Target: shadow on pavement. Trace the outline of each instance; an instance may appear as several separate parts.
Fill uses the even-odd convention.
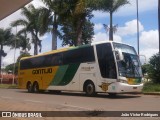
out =
[[[48,91],[36,93],[28,93],[27,90],[19,90],[21,89],[17,90],[17,92],[28,94],[36,94],[51,95],[65,96],[69,96],[67,97],[71,96],[75,96],[76,97],[77,96],[84,97],[88,97],[90,96],[86,96],[86,94],[81,92],[68,92],[64,91],[59,93],[55,92],[56,93],[52,92],[48,92]],[[133,98],[137,98],[142,96],[142,94],[118,94],[114,96],[110,96],[109,94],[105,93],[99,93],[94,96],[90,97],[90,98],[98,98],[96,99],[101,98],[116,99],[126,99]]]

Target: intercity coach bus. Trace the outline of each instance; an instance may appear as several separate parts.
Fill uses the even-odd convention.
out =
[[[25,57],[21,59],[19,65],[18,78],[19,88],[28,90],[28,92],[38,92],[41,90],[55,91],[59,92],[62,91],[74,91],[85,92],[88,96],[92,96],[96,93],[107,93],[111,95],[114,95],[118,93],[124,93],[141,92],[143,87],[141,66],[140,64],[139,57],[135,51],[134,47],[121,43],[113,42],[109,42],[103,41],[105,42],[93,43],[88,45],[84,45],[76,47],[72,47],[55,50],[39,55],[29,57]]]

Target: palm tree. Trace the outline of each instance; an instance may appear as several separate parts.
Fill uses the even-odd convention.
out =
[[[76,44],[77,45],[81,45],[82,43],[82,28],[85,22],[86,18],[89,13],[87,13],[87,8],[86,1],[84,0],[78,0],[77,4],[76,4],[73,16],[75,17],[76,27],[77,34],[75,35],[77,35]]]
[[[81,45],[82,43],[82,29],[85,23],[86,19],[86,18],[91,12],[91,10],[88,10],[88,3],[91,3],[91,0],[42,0],[47,7],[40,8],[41,13],[42,17],[41,18],[41,33],[42,35],[48,30],[51,28],[52,30],[52,50],[57,49],[57,36],[60,34],[58,30],[58,25],[62,25],[62,26],[68,22],[68,21],[72,21],[74,27],[76,32],[76,36],[75,45]],[[52,25],[52,29],[51,27]]]
[[[24,53],[28,53],[28,52],[31,48],[30,40],[31,39],[27,38],[27,34],[26,33],[23,35],[20,34],[16,35],[16,48],[21,48],[22,51],[20,51]],[[10,44],[12,44],[12,48],[15,48],[15,41],[14,41]]]
[[[129,1],[127,0],[101,0],[98,2],[99,6],[98,4],[96,9],[101,10],[104,12],[108,12],[110,14],[110,18],[109,33],[109,40],[113,41],[113,30],[114,32],[113,27],[113,13],[114,13],[121,7],[127,4],[129,4]]]
[[[14,36],[11,32],[11,29],[7,28],[9,29],[4,29],[0,28],[0,74],[1,72],[1,65],[2,55],[4,57],[8,54],[4,52],[3,47],[3,46],[7,45],[10,46],[12,39],[13,41]]]
[[[65,2],[66,6],[68,6],[68,10],[64,11],[64,12],[60,17],[62,21],[61,22],[62,27],[61,28],[62,33],[60,38],[63,40],[63,45],[71,45],[78,46],[84,44],[90,43],[92,39],[92,35],[94,34],[93,29],[93,25],[90,20],[93,16],[92,14],[92,10],[88,6],[88,1],[90,0],[70,0],[69,2]],[[88,30],[90,31],[87,31]]]
[[[38,53],[38,45],[40,49],[39,52],[41,52],[41,46],[42,48],[41,41],[38,36],[40,31],[40,27],[38,26],[40,26],[39,17],[40,12],[38,8],[37,10],[32,4],[27,7],[29,8],[24,7],[23,9],[22,7],[22,11],[21,14],[25,16],[26,19],[19,19],[15,21],[14,21],[10,24],[14,27],[17,26],[21,26],[25,27],[21,30],[20,30],[18,34],[24,33],[27,32],[31,34],[32,38],[32,42],[34,45],[34,55],[37,55]]]
[[[41,11],[41,16],[40,20],[41,22],[40,27],[41,29],[40,34],[42,35],[47,32],[50,32],[51,30],[52,36],[52,50],[58,49],[57,48],[57,37],[59,33],[58,32],[58,25],[60,24],[60,20],[59,18],[61,13],[64,13],[61,11],[65,11],[64,6],[64,4],[65,0],[42,0],[42,2],[48,7],[43,7],[39,8],[39,11]]]
[[[74,42],[73,40],[75,46],[78,46],[83,44],[83,39],[82,41],[83,35],[83,29],[85,26],[85,25],[88,21],[89,20],[94,16],[91,14],[93,9],[92,8],[91,10],[91,5],[92,7],[93,8],[93,5],[90,4],[93,2],[90,0],[68,0],[68,2],[65,2],[66,6],[68,6],[66,10],[67,11],[62,11],[65,12],[61,15],[61,19],[63,20],[62,23],[64,25],[70,23],[68,24],[72,24],[73,31],[75,31],[74,34],[75,37]],[[66,18],[64,19],[62,18]]]

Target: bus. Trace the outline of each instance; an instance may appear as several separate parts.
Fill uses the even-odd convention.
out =
[[[104,41],[97,43],[91,43],[91,44],[74,47],[65,48],[48,52],[38,55],[29,57],[25,57],[20,60],[18,72],[18,81],[19,85],[18,85],[20,89],[26,89],[30,92],[34,92],[36,93],[42,90],[61,92],[59,91],[70,91],[85,92],[87,96],[92,96],[98,93],[107,93],[110,95],[114,95],[118,93],[138,93],[142,91],[143,86],[141,66],[138,55],[133,47],[129,45],[116,42]]]

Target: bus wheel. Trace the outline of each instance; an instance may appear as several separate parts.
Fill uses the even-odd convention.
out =
[[[39,91],[39,86],[37,82],[36,81],[33,85],[33,91],[34,93],[38,93]]]
[[[33,92],[32,85],[30,82],[28,83],[27,84],[27,89],[29,93],[32,93]]]
[[[93,83],[92,82],[88,82],[85,86],[85,91],[87,96],[94,96],[95,94],[95,87]]]

